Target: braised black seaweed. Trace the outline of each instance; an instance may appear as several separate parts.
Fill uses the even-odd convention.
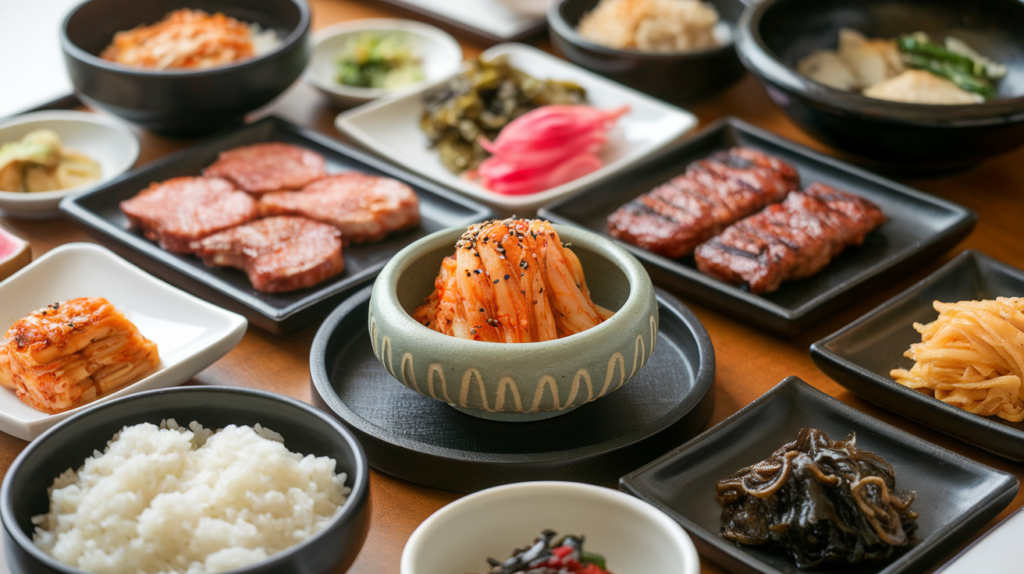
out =
[[[792,555],[798,567],[809,568],[828,562],[855,563],[888,559],[897,549],[912,545],[918,514],[910,508],[915,492],[896,493],[894,469],[880,457],[855,446],[856,437],[853,432],[843,441],[833,441],[823,431],[802,428],[796,440],[781,447],[767,459],[742,469],[716,484],[717,499],[723,506],[721,536],[740,544],[761,545],[782,549]]]
[[[450,80],[425,92],[422,98],[424,110],[421,120],[421,127],[434,147],[438,149],[442,163],[452,172],[457,173],[477,167],[489,154],[477,141],[481,135],[492,141],[507,123],[530,110],[546,105],[569,105],[586,103],[585,90],[575,83],[536,79],[500,60],[491,62],[472,60],[466,63],[467,69]]]

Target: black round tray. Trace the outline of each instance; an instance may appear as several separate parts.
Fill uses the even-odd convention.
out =
[[[534,422],[497,422],[466,415],[445,404],[412,391],[393,378],[373,354],[366,324],[371,285],[345,301],[322,323],[313,343],[310,358],[314,405],[337,416],[354,431],[366,451],[370,465],[380,471],[427,486],[467,493],[500,484],[534,480],[564,480],[605,484],[649,462],[698,433],[710,415],[713,407],[714,352],[709,336],[700,321],[676,297],[656,288],[661,322],[656,350],[642,370],[618,391],[561,416]]]

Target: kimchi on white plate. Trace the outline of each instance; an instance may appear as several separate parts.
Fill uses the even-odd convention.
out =
[[[160,361],[157,366],[140,380],[87,404],[59,414],[47,414],[24,403],[10,390],[0,387],[0,431],[24,440],[32,440],[56,423],[96,404],[137,392],[182,384],[227,353],[240,341],[248,324],[242,316],[215,306],[153,277],[104,248],[94,244],[71,243],[52,250],[12,276],[0,283],[0,332],[6,332],[10,326],[33,311],[54,303],[78,297],[103,297],[116,307],[138,328],[142,335],[157,344]]]

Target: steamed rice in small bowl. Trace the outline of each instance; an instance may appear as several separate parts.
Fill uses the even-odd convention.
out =
[[[116,574],[142,574],[176,572],[195,574],[230,570],[261,562],[321,531],[343,506],[350,489],[345,486],[346,473],[335,474],[336,461],[328,457],[304,456],[288,451],[281,435],[260,426],[229,426],[214,432],[194,421],[185,429],[170,418],[159,426],[143,423],[125,428],[109,442],[104,452],[93,454],[77,472],[69,469],[55,479],[50,491],[50,513],[31,518],[36,527],[32,542],[60,562],[92,572]]]
[[[233,574],[271,574],[292,572],[331,574],[344,571],[353,563],[368,534],[370,517],[369,466],[356,436],[332,417],[307,404],[275,393],[230,387],[190,386],[139,393],[93,406],[53,427],[26,447],[8,469],[0,489],[0,517],[4,529],[6,559],[15,571],[37,574],[193,573],[229,571]]]

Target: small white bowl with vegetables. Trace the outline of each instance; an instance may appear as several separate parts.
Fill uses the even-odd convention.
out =
[[[362,19],[333,25],[318,31],[313,37],[313,54],[303,78],[337,105],[343,107],[356,106],[384,96],[418,89],[451,76],[460,70],[463,56],[461,48],[454,38],[436,27],[410,20],[396,19]]]
[[[92,190],[130,170],[139,156],[139,142],[134,133],[121,122],[101,114],[77,111],[56,110],[30,113],[0,122],[0,214],[19,219],[54,219],[60,216],[58,205],[65,196]]]
[[[613,489],[574,482],[537,481],[501,485],[466,496],[442,508],[422,522],[410,537],[403,550],[400,569],[401,574],[426,574],[536,572],[545,571],[633,574],[698,574],[701,569],[697,551],[690,537],[672,518],[647,502]],[[533,562],[543,556],[549,557],[549,570]],[[560,558],[552,568],[550,557]]]

